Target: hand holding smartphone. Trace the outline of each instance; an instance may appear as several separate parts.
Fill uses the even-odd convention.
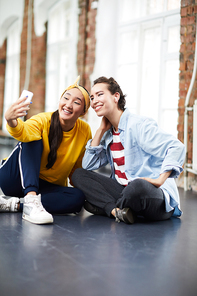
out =
[[[21,95],[20,98],[28,97],[27,98],[25,101],[25,103],[29,102],[30,103],[32,99],[33,95],[33,93],[29,91],[25,90],[23,90]]]

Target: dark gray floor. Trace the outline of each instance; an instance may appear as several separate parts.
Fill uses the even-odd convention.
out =
[[[0,213],[0,296],[31,296],[35,295],[42,296],[106,296],[110,295],[117,296],[197,296],[197,193],[191,192],[185,192],[179,188],[181,199],[181,207],[184,213],[181,219],[173,218],[164,222],[147,223],[140,221],[134,225],[118,224],[112,219],[90,215],[84,209],[78,216],[54,216],[54,225],[34,225],[21,219],[21,213],[11,214]],[[0,147],[0,158],[7,156],[13,147]]]
[[[104,295],[122,296],[126,295],[137,296],[169,296],[193,296],[197,294],[197,193],[186,192],[180,189],[181,200],[184,213],[181,219],[173,218],[164,222],[147,223],[140,221],[134,225],[118,224],[113,220],[106,217],[94,216],[83,210],[78,216],[54,216],[54,225],[35,225],[22,220],[21,213],[11,214],[0,214],[0,296],[22,295],[73,296],[85,295],[90,296]]]

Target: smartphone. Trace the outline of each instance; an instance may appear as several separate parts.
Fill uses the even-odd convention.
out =
[[[23,90],[21,95],[20,98],[24,98],[24,97],[28,96],[26,100],[25,99],[25,103],[28,102],[30,103],[32,99],[33,95],[33,93],[29,91],[25,90]]]

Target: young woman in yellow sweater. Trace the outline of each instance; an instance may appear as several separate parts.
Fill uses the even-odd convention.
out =
[[[85,197],[81,190],[67,186],[67,179],[70,179],[75,169],[81,167],[82,160],[85,150],[86,143],[91,137],[91,130],[88,123],[78,118],[86,113],[90,105],[89,93],[82,86],[78,85],[79,77],[74,84],[65,89],[61,97],[59,103],[59,108],[54,112],[47,112],[36,115],[24,122],[20,119],[29,109],[29,103],[26,103],[26,98],[20,98],[9,108],[5,114],[7,122],[7,130],[16,140],[20,141],[7,159],[2,161],[0,167],[0,185],[1,189],[5,195],[10,197],[0,196],[0,212],[9,212],[23,211],[22,218],[33,223],[38,224],[53,223],[53,218],[51,214],[61,214],[79,212],[83,205]],[[24,202],[23,205],[19,199],[24,196]]]

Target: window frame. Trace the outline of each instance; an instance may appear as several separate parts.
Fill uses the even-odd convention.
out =
[[[117,62],[119,60],[118,55],[120,48],[120,35],[124,32],[128,32],[134,29],[138,34],[138,56],[137,71],[136,75],[137,77],[137,81],[136,88],[137,86],[136,105],[136,109],[128,106],[131,112],[142,115],[146,115],[147,114],[142,114],[141,110],[142,98],[141,99],[142,80],[141,80],[143,69],[143,62],[144,36],[144,31],[149,28],[159,26],[161,27],[160,61],[159,82],[158,103],[156,113],[157,111],[158,116],[154,116],[160,126],[165,129],[163,122],[164,113],[166,110],[175,112],[175,108],[168,106],[168,108],[163,106],[164,96],[164,89],[165,85],[164,78],[165,80],[166,63],[174,59],[175,60],[179,61],[179,50],[175,53],[167,53],[167,32],[170,27],[176,26],[180,26],[180,9],[174,9],[167,12],[167,0],[166,0],[164,4],[166,10],[157,14],[148,15],[132,20],[124,22],[119,21],[118,25],[117,38],[117,46],[116,57],[117,63],[116,70],[116,77],[118,77],[118,70],[121,65]],[[178,120],[178,84],[177,86],[177,122]],[[174,129],[174,135],[177,136],[177,125]],[[117,9],[120,9],[120,1],[118,1]],[[128,96],[132,101],[132,93],[128,94]],[[177,69],[177,76],[179,72],[179,69]],[[130,83],[132,86],[132,81]]]

